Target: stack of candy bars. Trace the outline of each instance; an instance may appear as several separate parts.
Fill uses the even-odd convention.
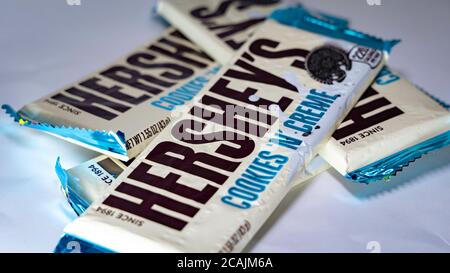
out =
[[[353,183],[372,183],[388,179],[426,153],[450,144],[450,113],[446,104],[432,97],[386,66],[389,55],[397,40],[383,40],[349,28],[348,20],[298,5],[290,6],[276,0],[257,1],[205,0],[166,0],[157,2],[156,11],[173,26],[156,39],[81,80],[25,106],[18,111],[7,105],[1,107],[20,125],[48,133],[103,154],[69,170],[62,168],[59,157],[55,166],[64,194],[79,217],[66,227],[55,252],[69,252],[68,242],[79,241],[83,252],[240,252],[291,189],[331,166]]]

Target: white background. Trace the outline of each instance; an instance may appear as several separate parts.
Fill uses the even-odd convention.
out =
[[[291,192],[256,237],[247,251],[264,252],[370,252],[371,244],[383,252],[450,252],[450,149],[447,148],[431,154],[416,162],[390,181],[367,186],[347,182],[332,169]],[[8,103],[17,108],[88,74],[98,69],[155,37],[165,28],[164,22],[151,13],[153,0],[81,0],[81,6],[68,6],[65,0],[2,0],[0,8],[0,103]],[[51,252],[64,228],[75,216],[60,193],[54,167],[57,156],[61,156],[64,167],[69,168],[96,155],[94,153],[29,129],[20,129],[2,113],[0,120],[0,252]],[[450,103],[450,61],[449,54],[450,0],[381,0],[382,6],[369,6],[365,0],[304,0],[303,4],[349,18],[354,28],[386,38],[401,38],[403,42],[394,49],[390,63],[391,67],[399,71],[434,95]]]

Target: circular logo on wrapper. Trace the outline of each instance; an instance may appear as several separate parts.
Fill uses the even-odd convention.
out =
[[[332,85],[334,81],[341,82],[345,79],[347,74],[346,71],[351,70],[352,63],[345,51],[339,48],[334,46],[327,45],[315,49],[310,52],[306,57],[305,63],[306,69],[312,78],[324,84]]]

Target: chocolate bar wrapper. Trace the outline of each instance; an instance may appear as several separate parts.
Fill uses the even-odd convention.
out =
[[[86,212],[65,228],[65,235],[54,251],[65,252],[67,240],[78,240],[82,248],[118,252],[240,252],[281,201],[290,188],[293,181],[329,139],[331,135],[378,73],[387,59],[387,52],[395,42],[386,42],[346,28],[335,30],[327,35],[322,21],[307,22],[300,15],[293,27],[281,24],[274,20],[267,20],[241,49],[229,65],[223,67],[218,74],[200,93],[188,109],[165,130],[159,134],[128,168],[106,190],[105,194],[91,205]]]
[[[68,170],[63,169],[58,160],[56,167],[56,171],[61,181],[63,191],[77,214],[81,214],[93,200],[95,200],[94,196],[100,195],[103,192],[97,190],[98,185],[102,185],[106,183],[92,170],[101,170],[101,173],[108,173],[108,169],[103,169],[98,162],[106,161],[106,157],[101,156]],[[247,13],[243,14],[240,8],[242,3],[237,5],[226,4],[226,9],[232,10],[230,15],[230,11],[220,14],[221,22],[228,19],[234,19],[230,22],[224,21],[228,24],[242,24],[255,18],[249,15],[255,14],[251,5],[245,7]],[[324,171],[329,168],[329,164],[319,157],[316,157],[307,167],[304,174],[300,176],[297,180],[293,181],[294,186],[299,184]],[[348,25],[348,21],[344,19],[328,14],[317,11],[313,14],[327,21],[335,23],[337,25],[344,26]],[[223,2],[211,1],[197,1],[197,6],[192,9],[199,9],[206,5],[211,9],[224,9]],[[266,4],[263,5],[269,10],[280,5],[278,3]],[[227,53],[231,58],[236,48],[228,47]],[[241,31],[245,31],[244,40],[250,35],[249,31],[254,28],[248,29],[241,29]],[[110,175],[115,178],[119,174],[116,167]],[[239,14],[240,11],[242,16],[249,16],[239,19],[233,17],[233,14]],[[187,29],[198,28],[198,24],[191,28],[181,24],[182,29]],[[185,4],[192,5],[192,3],[188,3],[184,0],[181,10],[186,10]],[[71,185],[79,180],[82,186]],[[205,24],[197,31],[205,31]],[[124,165],[120,163],[114,165],[119,167]],[[112,162],[108,160],[108,163],[117,162],[111,158]],[[83,179],[89,179],[89,182],[83,182]],[[223,39],[218,43],[226,43]],[[247,1],[248,4],[252,1]],[[260,17],[263,14],[259,13]],[[201,40],[202,43],[206,40]],[[79,198],[87,196],[86,198]]]
[[[125,161],[139,154],[155,136],[159,134],[171,121],[171,111],[192,99],[195,95],[218,70],[218,66],[197,46],[188,40],[179,32],[171,28],[160,37],[114,62],[110,65],[80,80],[36,101],[26,105],[17,112],[8,105],[1,106],[21,125],[43,131],[93,150]]]
[[[383,179],[387,179],[394,175],[404,167],[424,154],[450,144],[450,113],[446,104],[431,97],[398,73],[391,71],[385,67],[380,73],[372,85],[363,95],[357,104],[334,133],[331,139],[319,154],[338,171],[349,179],[357,182],[368,183]]]
[[[122,162],[116,159],[101,155],[67,170],[63,168],[58,157],[55,168],[57,175],[61,183],[61,187],[64,194],[69,203],[77,215],[81,215],[95,200],[101,198],[107,187],[112,184],[115,180],[123,171],[127,166]],[[308,165],[301,176],[292,182],[292,187],[295,187],[330,168],[330,165],[319,156],[316,156]],[[125,163],[130,165],[132,160]]]
[[[175,27],[197,44],[201,46],[211,57],[221,64],[225,64],[233,57],[235,53],[245,42],[251,34],[265,19],[274,9],[282,7],[289,1],[273,0],[244,0],[240,1],[218,0],[160,0],[157,4],[156,11]],[[316,17],[320,17],[322,21],[329,22],[342,27],[349,25],[346,19],[317,11],[308,10],[305,16],[309,16],[308,12]]]
[[[448,113],[436,104],[403,77],[392,74],[387,67],[380,74],[377,80],[366,92],[360,104],[372,100],[374,101],[354,109],[346,119],[346,123],[352,123],[351,115],[356,115],[356,121],[350,125],[339,129],[321,153],[329,163],[347,178],[353,181],[367,183],[387,179],[394,175],[411,162],[426,153],[449,144],[448,129],[448,118],[443,117]],[[241,9],[238,2],[227,1],[183,1],[169,0],[160,2],[159,7],[160,14],[173,24],[179,26],[180,30],[193,39],[214,57],[213,52],[217,53],[219,62],[225,63],[239,47],[231,47],[229,43],[232,36],[221,39],[224,28],[216,27],[222,25],[230,25],[247,22],[253,19],[251,15],[256,13],[256,8],[262,8],[257,4]],[[335,24],[348,25],[347,20],[317,12],[320,16]],[[303,8],[298,6],[294,13],[284,13],[282,20],[291,21]],[[384,122],[383,118],[393,119],[387,123],[391,124],[387,130],[381,131]],[[420,127],[420,133],[407,133],[408,137],[400,137],[408,130],[416,131]],[[370,115],[369,111],[375,114],[369,118],[364,118],[359,115]],[[440,118],[434,119],[433,113],[440,112]],[[244,30],[247,37],[254,28]],[[392,109],[385,109],[389,105],[400,105]],[[406,113],[401,110],[401,105],[410,110]],[[384,97],[384,93],[388,93],[390,98]],[[265,7],[273,7],[264,2]],[[391,141],[392,136],[399,141]],[[201,37],[211,37],[205,40]],[[409,97],[410,92],[414,95]]]
[[[342,158],[347,158],[348,162],[344,161],[342,174],[352,181],[367,183],[389,178],[411,162],[426,153],[449,144],[450,132],[448,104],[430,96],[421,89],[409,82],[403,77],[385,67],[379,74],[373,84],[364,94],[321,152],[329,162],[338,162]],[[104,156],[100,156],[68,170],[64,170],[58,162],[56,168],[64,192],[69,202],[79,216],[97,197],[98,199],[106,188],[126,167],[122,162]],[[292,182],[294,187],[328,169],[330,165],[317,155],[307,167],[305,174]],[[402,144],[402,148],[397,148],[399,152],[392,152],[391,140],[403,136],[402,130],[407,130],[408,125],[412,131],[420,127],[422,135],[416,135]],[[349,164],[363,160],[367,160],[376,164],[360,164],[358,169],[349,172]],[[358,149],[353,149],[352,144],[363,141],[365,146]],[[375,149],[372,145],[383,147],[383,149]],[[375,155],[381,155],[381,159],[375,160]],[[397,120],[400,116],[404,116],[404,120]],[[387,127],[385,122],[391,120]],[[370,139],[376,135],[374,142]],[[429,128],[437,131],[432,132]]]

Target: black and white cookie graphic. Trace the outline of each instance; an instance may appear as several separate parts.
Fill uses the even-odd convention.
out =
[[[351,71],[352,63],[345,51],[339,48],[334,46],[327,45],[315,49],[310,52],[306,57],[305,63],[306,69],[312,78],[324,84],[332,85],[334,81],[341,82],[345,79],[347,74],[346,71]]]

